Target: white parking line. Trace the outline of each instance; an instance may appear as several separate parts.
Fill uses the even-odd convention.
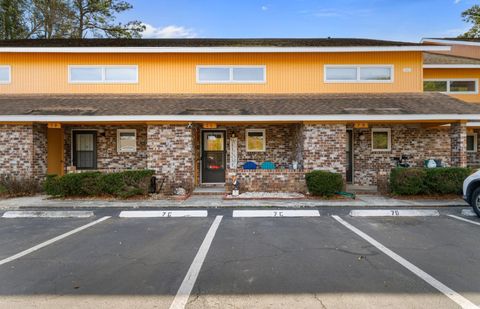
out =
[[[235,217],[320,217],[320,214],[318,210],[234,210],[232,216]]]
[[[480,223],[478,222],[477,222],[467,219],[453,215],[446,215],[448,216],[455,219],[470,223],[475,225],[479,225],[480,227]]]
[[[369,210],[352,210],[349,215],[353,217],[387,217],[391,216],[408,217],[412,217],[435,216],[439,216],[439,212],[436,210],[427,210],[405,209],[373,209]]]
[[[122,211],[118,217],[125,218],[165,218],[176,217],[174,218],[183,217],[208,217],[208,210],[185,210],[175,211],[171,211]]]
[[[183,309],[187,303],[191,292],[195,283],[204,261],[212,242],[223,217],[224,216],[217,216],[212,224],[195,257],[180,287],[169,309]]]
[[[471,209],[462,209],[461,214],[462,216],[466,216],[475,217],[477,216],[475,212]]]
[[[3,214],[2,218],[84,218],[93,217],[94,213],[91,211],[8,211]]]
[[[29,254],[47,246],[67,237],[74,234],[79,232],[92,226],[106,220],[110,218],[110,216],[106,216],[97,220],[82,226],[51,239],[37,245],[33,247],[16,254],[10,257],[0,260],[0,265],[2,265],[12,261]]]
[[[463,308],[479,308],[474,304],[467,299],[445,285],[430,275],[380,243],[368,235],[342,219],[338,216],[333,215],[333,218],[350,230],[365,240],[391,258],[400,264],[432,286],[441,292],[459,305]]]

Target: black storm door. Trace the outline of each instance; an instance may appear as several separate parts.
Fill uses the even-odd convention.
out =
[[[225,183],[225,178],[226,155],[225,146],[225,131],[203,131],[202,136],[202,183]]]

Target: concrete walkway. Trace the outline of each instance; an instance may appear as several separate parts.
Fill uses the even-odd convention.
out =
[[[468,206],[468,204],[461,199],[439,200],[403,200],[375,195],[358,195],[356,200],[347,199],[343,200],[311,200],[307,199],[291,200],[224,200],[222,196],[193,196],[185,200],[142,200],[120,201],[115,200],[111,201],[101,200],[71,200],[49,199],[45,196],[26,197],[0,200],[0,209],[7,210],[36,207],[41,208],[49,207],[70,208],[101,208],[114,207],[131,208],[154,207],[158,208],[171,207],[216,207],[220,208],[225,207],[285,207],[292,208],[334,206],[366,207],[370,206],[379,207],[431,207],[454,206]]]

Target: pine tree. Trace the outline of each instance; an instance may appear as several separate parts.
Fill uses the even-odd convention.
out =
[[[0,39],[9,40],[26,38],[28,30],[24,20],[24,14],[26,2],[25,0],[0,0]]]

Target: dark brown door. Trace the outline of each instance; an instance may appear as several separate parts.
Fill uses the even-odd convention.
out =
[[[346,175],[346,179],[348,183],[352,183],[353,179],[353,131],[349,130],[347,130],[347,135],[346,156],[347,164]]]
[[[95,169],[97,168],[97,162],[96,139],[96,131],[73,131],[73,164],[78,170]]]
[[[226,155],[225,148],[225,131],[203,131],[202,136],[202,183],[225,183],[225,178]]]

